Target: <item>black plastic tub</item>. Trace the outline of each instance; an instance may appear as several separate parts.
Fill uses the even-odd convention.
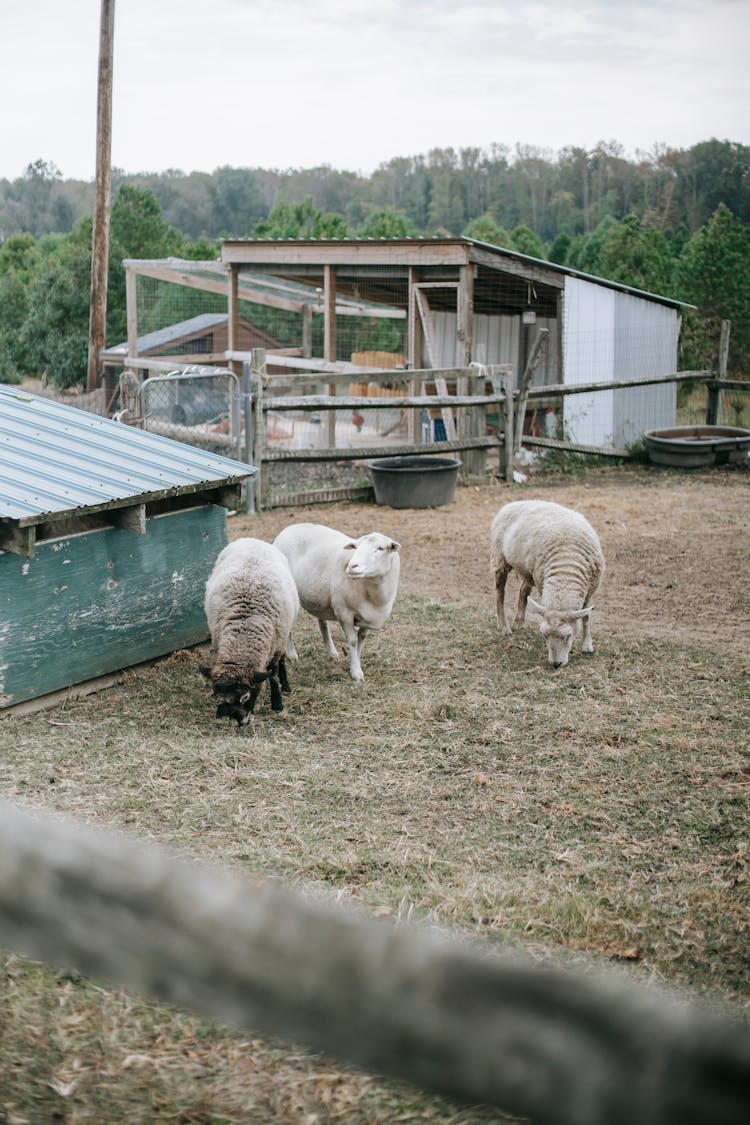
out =
[[[736,427],[704,425],[690,425],[646,432],[644,436],[649,457],[653,463],[688,468],[745,461],[750,450],[750,430]]]
[[[368,466],[371,474],[377,503],[394,508],[432,508],[444,505],[453,500],[461,461],[453,458],[425,456],[403,456],[386,458],[370,462]]]

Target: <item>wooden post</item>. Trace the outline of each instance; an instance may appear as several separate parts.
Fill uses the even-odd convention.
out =
[[[408,270],[408,349],[408,364],[411,370],[418,370],[424,367],[424,335],[422,323],[417,307],[416,294],[416,287],[419,277],[418,270],[414,267],[410,266]],[[411,444],[416,444],[418,431],[418,413],[414,410],[407,410],[406,415],[406,427],[407,441]],[[411,380],[408,385],[408,393],[412,397],[420,392],[416,380]]]
[[[336,278],[335,267],[330,265],[324,265],[324,359],[331,362],[336,362]],[[335,411],[330,411],[327,416],[325,424],[326,443],[329,448],[335,448],[336,442],[335,432],[336,416]],[[336,384],[328,385],[327,394],[336,395]]]
[[[472,359],[473,345],[473,284],[474,278],[473,265],[459,267],[459,284],[457,294],[457,339],[456,362],[459,367],[468,368]],[[462,476],[464,481],[482,479],[485,468],[485,453],[481,450],[466,450],[462,457]],[[461,411],[458,415],[456,430],[458,438],[472,436],[480,424],[478,408],[469,408]],[[469,376],[461,376],[457,381],[457,395],[469,394],[470,382]]]
[[[115,0],[101,0],[97,112],[96,186],[92,236],[90,308],[87,374],[87,390],[92,391],[98,384],[100,355],[106,341],[106,327],[111,181],[111,136],[113,51]]]
[[[0,946],[188,1010],[253,1035],[279,1036],[345,1060],[366,1071],[390,1075],[471,1103],[491,1103],[509,1114],[557,1125],[744,1125],[750,1114],[750,1037],[744,1022],[647,986],[624,973],[579,971],[442,935],[427,926],[393,925],[314,895],[294,894],[269,880],[264,883],[234,870],[199,864],[127,837],[21,810],[0,801]]]
[[[722,319],[721,324],[718,359],[717,380],[725,380],[727,375],[728,360],[731,325],[731,321]],[[709,385],[706,424],[711,425],[721,425],[721,405],[722,387]]]
[[[253,409],[254,415],[254,456],[257,472],[253,478],[254,494],[253,511],[262,511],[267,499],[267,468],[264,464],[266,417],[263,410],[264,389],[267,379],[266,358],[265,349],[255,347],[251,352],[252,381],[254,393]]]
[[[502,373],[502,383],[504,395],[504,401],[502,405],[502,412],[504,427],[504,448],[503,452],[504,466],[504,478],[507,483],[513,483],[514,441],[515,428],[514,419],[514,396],[515,386],[514,373],[511,371]]]
[[[302,315],[302,355],[308,358],[312,357],[313,325],[313,309],[311,304],[307,303],[303,306]]]
[[[236,264],[230,264],[229,269],[227,292],[228,308],[228,322],[227,326],[228,332],[228,351],[239,350],[239,271]],[[236,361],[230,361],[229,367],[236,375],[240,374],[241,364]]]
[[[521,379],[519,387],[518,401],[516,411],[515,433],[514,444],[516,450],[522,447],[523,431],[528,394],[533,374],[543,353],[543,349],[547,342],[549,332],[547,328],[539,327],[529,353]]]
[[[254,437],[255,421],[252,390],[253,384],[252,362],[243,361],[242,366],[240,422],[242,441],[242,460],[249,465],[254,465]],[[251,514],[255,514],[255,490],[253,478],[244,480],[242,487],[245,511]]]
[[[129,357],[136,357],[138,353],[138,322],[137,299],[137,275],[131,265],[125,265],[126,273],[125,277],[126,287],[126,320],[128,351]]]

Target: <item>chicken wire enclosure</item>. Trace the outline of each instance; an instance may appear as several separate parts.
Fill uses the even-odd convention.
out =
[[[218,370],[210,372],[177,372],[146,378],[140,389],[143,429],[242,460],[247,424],[239,380],[230,370]]]

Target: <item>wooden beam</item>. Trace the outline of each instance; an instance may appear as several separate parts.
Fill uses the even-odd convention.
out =
[[[138,535],[144,535],[146,531],[146,512],[145,503],[132,506],[110,509],[106,514],[107,522],[114,526],[131,532]]]
[[[33,559],[36,539],[36,525],[19,526],[18,524],[1,521],[0,526],[0,551],[4,551]]]

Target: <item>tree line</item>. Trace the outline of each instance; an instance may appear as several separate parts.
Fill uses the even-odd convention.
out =
[[[632,162],[616,144],[600,144],[592,152],[567,148],[555,157],[541,150],[519,147],[512,158],[506,148],[433,150],[426,156],[392,159],[367,177],[326,167],[282,172],[224,167],[211,174],[175,172],[133,176],[113,172],[107,343],[118,342],[126,337],[124,258],[181,256],[196,259],[216,258],[221,237],[293,238],[402,237],[462,235],[698,306],[698,313],[686,315],[680,366],[703,369],[714,365],[720,319],[732,320],[730,369],[735,376],[748,373],[750,352],[750,147],[714,139],[685,150],[664,149]],[[86,380],[93,184],[65,180],[55,167],[39,160],[16,181],[0,180],[0,379],[7,382],[46,371],[52,381],[67,387]]]

